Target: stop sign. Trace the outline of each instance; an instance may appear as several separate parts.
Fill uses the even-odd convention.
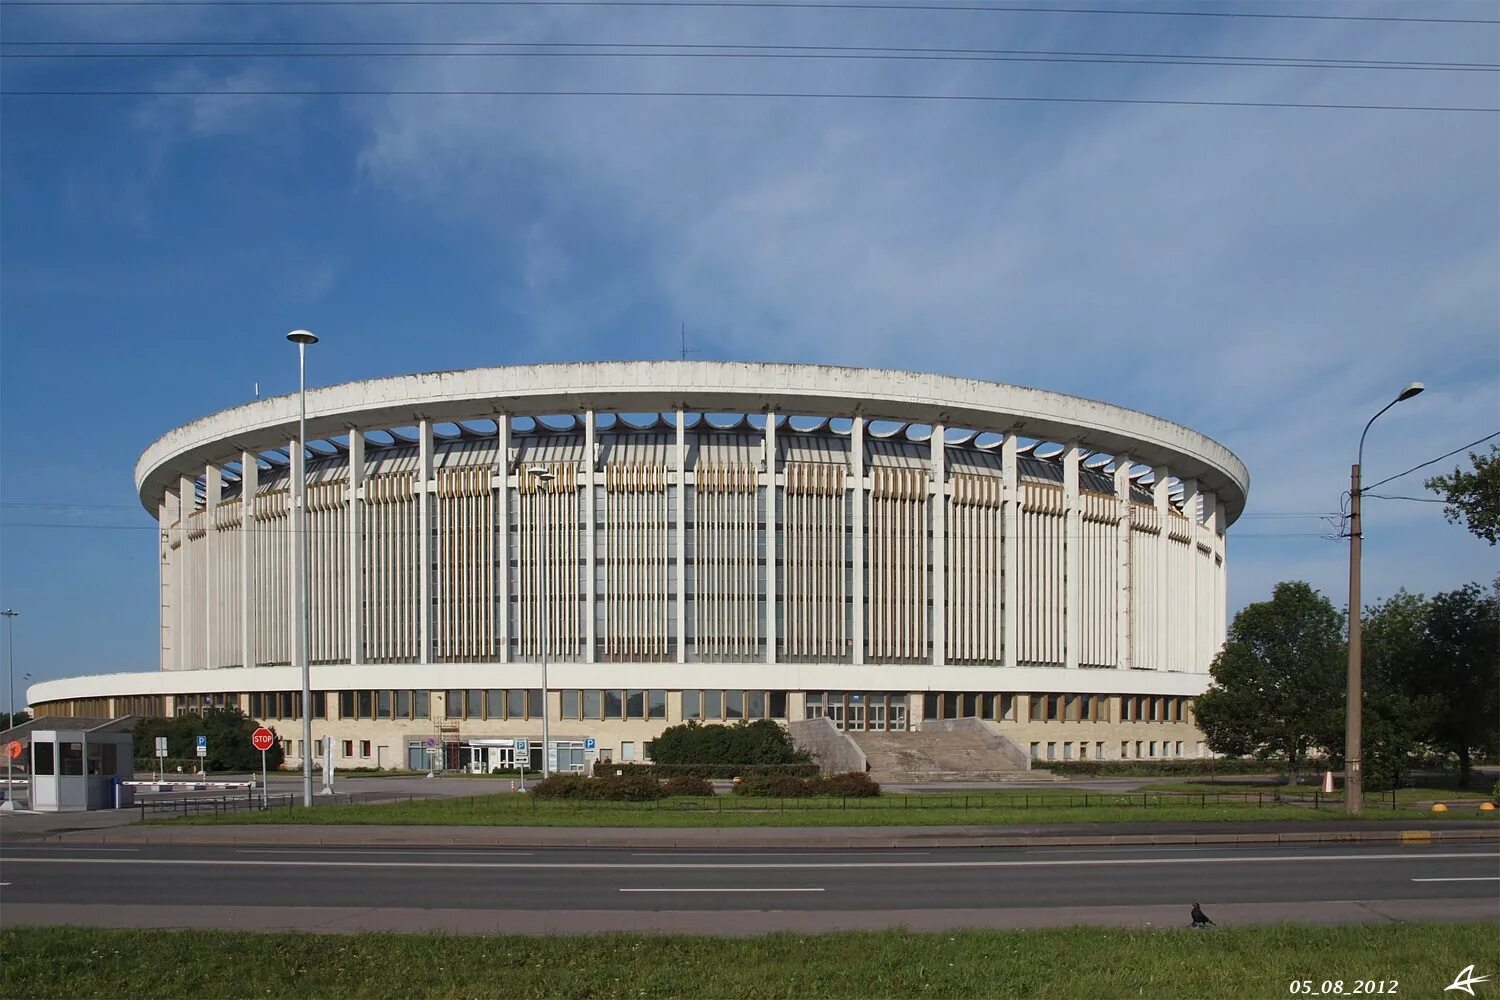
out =
[[[269,750],[275,741],[274,734],[268,729],[264,727],[260,727],[255,730],[252,736],[252,744],[255,749],[263,752]]]

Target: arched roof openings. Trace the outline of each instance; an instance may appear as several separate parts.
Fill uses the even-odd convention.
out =
[[[703,423],[708,427],[714,430],[725,431],[739,431],[751,426],[749,415],[741,413],[703,413],[702,418]]]
[[[519,366],[400,376],[311,389],[308,394],[308,428],[313,437],[339,433],[351,426],[376,427],[415,423],[417,414],[448,421],[491,410],[499,399],[512,409],[546,412],[684,408],[702,411],[768,410],[813,415],[847,416],[856,413],[915,423],[936,421],[1055,441],[1074,441],[1103,452],[1127,452],[1139,461],[1197,480],[1223,500],[1231,524],[1243,509],[1249,478],[1242,462],[1221,444],[1178,424],[1122,407],[1038,389],[923,373],[828,366],[685,361],[577,363]],[[144,507],[156,510],[160,496],[180,478],[240,449],[258,450],[295,435],[298,410],[296,393],[240,404],[169,431],[145,450],[136,466],[136,482]]]
[[[814,434],[823,432],[827,428],[830,418],[788,415],[786,427],[792,432],[799,434]]]
[[[952,447],[961,447],[970,445],[978,435],[977,431],[964,428],[946,428],[944,436],[945,445]]]
[[[973,441],[973,447],[987,451],[997,449],[1003,445],[1005,438],[1003,434],[988,431],[978,433]]]
[[[913,423],[905,425],[904,436],[909,440],[916,443],[930,442],[933,431],[933,426],[928,424],[918,424]]]
[[[852,435],[853,429],[853,419],[846,417],[835,417],[829,419],[829,428],[832,433],[843,435]]]
[[[1040,442],[1032,449],[1032,453],[1038,458],[1048,460],[1057,459],[1066,453],[1066,446],[1055,442]]]
[[[1108,468],[1113,465],[1114,457],[1111,455],[1100,453],[1094,453],[1086,458],[1082,464],[1084,468],[1095,470],[1099,470]]]
[[[881,439],[891,439],[903,434],[906,426],[906,422],[886,420],[871,420],[866,427],[866,436]]]

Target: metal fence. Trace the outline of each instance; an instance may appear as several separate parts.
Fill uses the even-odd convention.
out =
[[[813,796],[807,797],[774,797],[723,795],[697,798],[677,797],[648,801],[622,801],[530,798],[533,808],[574,806],[587,809],[606,808],[622,810],[708,812],[756,811],[844,811],[894,809],[915,810],[1055,810],[1061,808],[1136,808],[1146,811],[1157,808],[1205,808],[1226,805],[1260,808],[1286,806],[1343,811],[1345,798],[1340,794],[1287,794],[1276,791],[1248,791],[1244,792],[1150,792],[1116,793],[1112,792],[887,793],[874,797]],[[1365,796],[1366,808],[1395,810],[1399,808],[1394,791],[1380,796]]]
[[[255,811],[284,808],[291,813],[296,797],[291,794],[267,795],[263,806],[259,789],[249,789],[246,796],[188,796],[169,798],[154,797],[137,800],[136,804],[142,821],[149,816],[187,816],[211,814],[216,815],[239,811]]]

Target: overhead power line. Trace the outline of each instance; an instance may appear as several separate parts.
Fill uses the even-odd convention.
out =
[[[468,58],[715,59],[1042,63],[1232,67],[1374,71],[1471,72],[1500,72],[1500,64],[1433,63],[1251,58],[1135,54],[993,53],[908,49],[851,51],[845,47],[725,46],[726,51],[660,51],[666,46],[591,47],[584,51],[553,47],[531,52],[526,44],[501,48],[504,43],[324,43],[325,50],[303,49],[308,43],[251,42],[157,43],[166,46],[216,46],[214,51],[113,51],[59,52],[52,49],[69,43],[4,43],[4,47],[47,45],[48,51],[4,51],[6,59],[93,60],[406,58],[411,59]],[[264,51],[265,46],[299,46],[293,51]],[[153,43],[89,43],[81,45],[148,45]],[[217,47],[233,47],[239,45],[252,51],[218,51]],[[451,48],[455,51],[417,51],[416,48]],[[711,46],[682,46],[686,49],[707,49]],[[474,51],[481,44],[486,50]]]
[[[1386,478],[1361,489],[1362,494],[1394,480],[1458,454],[1496,437],[1500,437],[1500,431],[1497,431],[1468,444],[1460,447]]]
[[[285,9],[304,7],[542,7],[748,9],[788,9],[945,12],[1001,14],[1080,15],[1222,18],[1399,23],[1461,24],[1500,24],[1500,19],[1257,12],[1250,11],[1067,7],[966,3],[880,3],[851,0],[6,0],[6,7],[274,7]]]
[[[875,101],[1077,104],[1276,109],[1423,112],[1498,114],[1500,108],[1452,105],[1415,105],[1239,101],[1003,95],[762,91],[689,91],[517,89],[273,89],[251,90],[224,89],[160,90],[120,89],[49,89],[0,91],[0,97],[201,97],[205,96],[246,97],[420,97],[441,96],[476,97],[667,98],[838,100],[866,100]]]
[[[1269,56],[1238,54],[953,47],[785,44],[501,41],[486,40],[285,40],[143,39],[121,40],[81,39],[0,39],[0,47],[180,47],[393,48],[422,48],[567,49],[589,50],[608,49],[652,51],[756,52],[763,51],[979,56],[1032,56],[1041,58],[1201,60],[1211,62],[1327,67],[1375,68],[1498,69],[1500,62],[1489,62],[1377,59],[1354,59],[1307,56]]]

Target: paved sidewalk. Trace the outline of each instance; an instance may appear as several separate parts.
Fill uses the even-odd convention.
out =
[[[5,839],[81,845],[278,845],[471,847],[768,848],[900,848],[1152,845],[1285,845],[1331,843],[1394,843],[1483,842],[1500,843],[1500,824],[1484,821],[1329,821],[1285,822],[1274,821],[1016,825],[1008,826],[633,828],[349,825],[180,825],[111,827],[91,829],[61,828]]]

